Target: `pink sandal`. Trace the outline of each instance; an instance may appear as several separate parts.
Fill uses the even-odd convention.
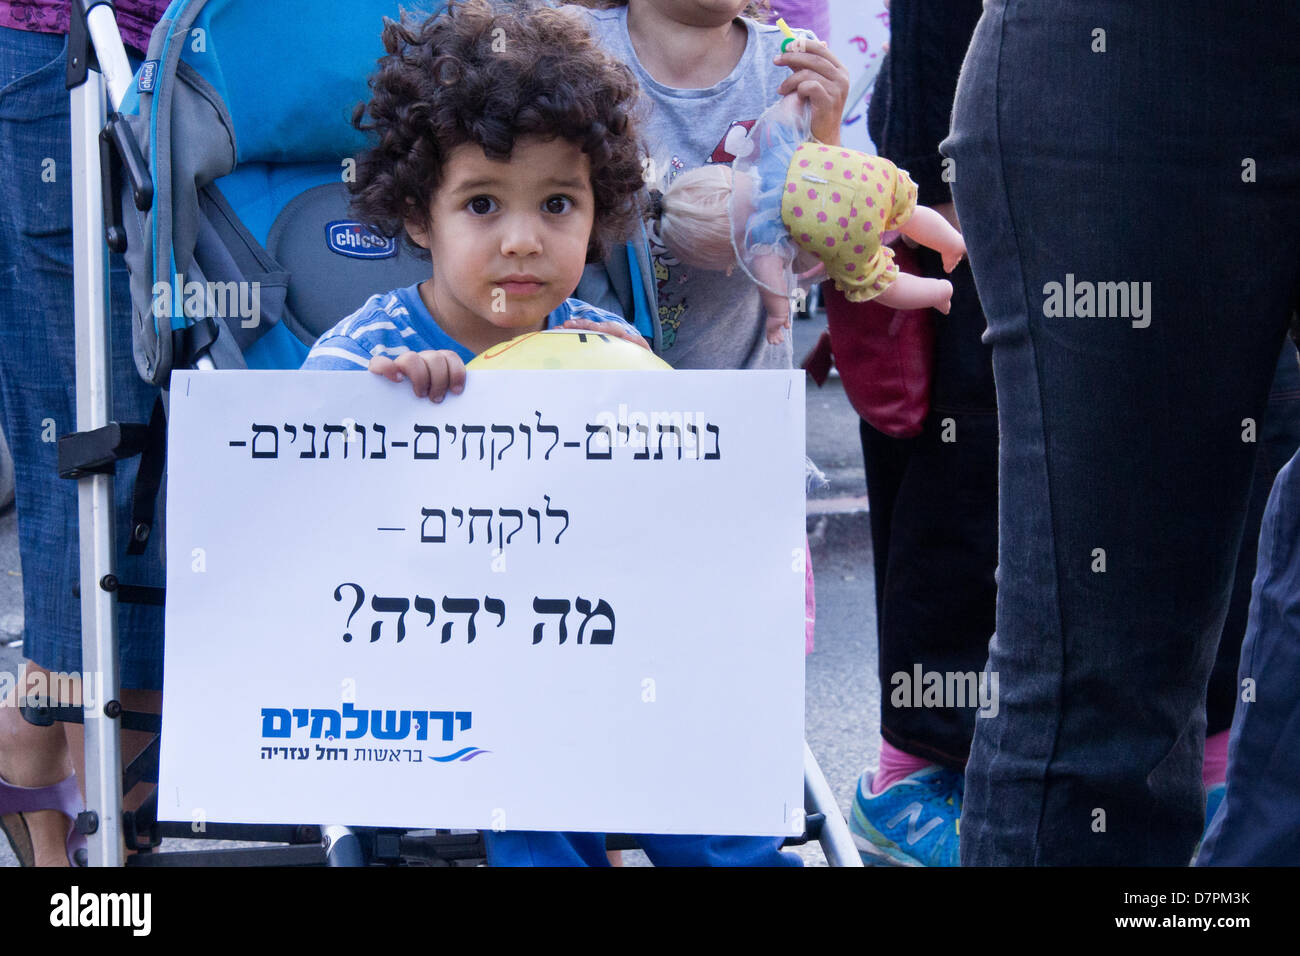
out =
[[[30,832],[22,814],[51,809],[57,810],[67,816],[70,821],[66,843],[67,858],[72,866],[79,866],[76,853],[86,847],[85,836],[75,831],[75,820],[84,805],[74,774],[57,783],[39,788],[22,787],[9,784],[0,777],[0,829],[8,839],[21,866],[34,866],[35,857]]]

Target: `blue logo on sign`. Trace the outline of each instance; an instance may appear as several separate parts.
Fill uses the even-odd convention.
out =
[[[154,88],[156,82],[157,72],[159,64],[159,60],[149,60],[142,64],[138,79],[138,90],[141,92],[151,92]]]
[[[360,259],[380,259],[395,256],[397,252],[397,240],[378,235],[364,224],[357,221],[344,220],[328,222],[326,226],[328,247],[337,254]]]

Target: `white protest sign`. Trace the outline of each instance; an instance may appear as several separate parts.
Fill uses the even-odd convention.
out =
[[[801,372],[499,371],[471,373],[466,391],[437,405],[365,372],[207,372],[175,372],[170,395],[165,683],[159,810],[161,819],[382,826],[777,835],[801,830],[804,612],[804,391]]]

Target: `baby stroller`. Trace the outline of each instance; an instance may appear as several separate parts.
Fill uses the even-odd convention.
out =
[[[272,5],[236,0],[174,0],[153,34],[146,61],[133,77],[106,0],[76,0],[69,44],[69,82],[72,97],[77,295],[78,432],[60,439],[60,475],[81,481],[81,583],[84,668],[101,672],[104,688],[117,688],[116,600],[161,602],[164,595],[117,580],[113,569],[112,465],[121,458],[142,454],[137,502],[157,495],[164,462],[166,388],[173,368],[298,368],[316,337],[372,294],[427,279],[429,265],[349,217],[345,182],[365,142],[349,123],[352,106],[366,98],[365,80],[381,52],[380,18],[400,16],[396,0],[363,0],[331,8],[327,19],[311,0],[284,0]],[[157,740],[123,773],[116,726],[159,732],[158,718],[126,712],[109,699],[102,719],[86,720],[86,810],[77,824],[89,836],[91,864],[121,865],[119,839],[147,852],[166,836],[266,841],[291,846],[231,851],[135,855],[134,865],[452,863],[481,859],[481,842],[474,832],[369,832],[337,827],[290,827],[208,823],[199,835],[187,824],[158,823],[154,801],[131,814],[121,813],[122,786],[157,778]],[[131,278],[135,362],[140,375],[163,392],[150,425],[112,422],[106,394],[109,348],[107,332],[104,246],[126,256]],[[658,347],[655,294],[644,235],[588,270],[575,296],[624,315]],[[861,865],[845,824],[817,763],[805,746],[806,833],[794,843],[818,838],[832,864]],[[83,719],[80,709],[35,707],[30,715],[40,721]],[[149,499],[130,534],[141,541],[153,533]],[[209,294],[189,295],[192,283]]]

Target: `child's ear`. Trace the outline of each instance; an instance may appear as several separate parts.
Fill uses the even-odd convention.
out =
[[[417,215],[420,211],[415,199],[408,196],[406,200],[406,208],[407,214],[403,223],[405,230],[412,241],[422,248],[429,249],[430,245],[430,238],[429,234],[431,223],[429,217],[429,212],[426,208],[424,215]]]
[[[421,247],[427,250],[429,247],[429,242],[428,231],[426,227],[420,225],[416,220],[408,218],[404,223],[404,227],[411,240]]]

